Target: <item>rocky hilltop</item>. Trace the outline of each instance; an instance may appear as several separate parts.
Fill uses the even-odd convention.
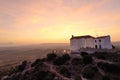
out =
[[[116,53],[110,53],[102,52],[100,53],[96,52],[92,54],[89,54],[85,52],[82,52],[76,55],[74,54],[66,54],[58,55],[55,53],[49,53],[46,58],[38,59],[32,62],[24,61],[20,64],[17,66],[12,68],[6,72],[0,72],[0,74],[1,80],[120,80],[120,60],[120,54]]]

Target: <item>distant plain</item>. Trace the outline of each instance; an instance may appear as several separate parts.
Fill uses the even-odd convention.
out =
[[[60,54],[61,53],[65,50],[69,50],[69,44],[65,43],[59,43],[61,44],[57,43],[55,43],[51,44],[53,43],[50,43],[46,44],[33,45],[21,46],[15,46],[9,47],[11,46],[7,47],[0,47],[0,69],[4,67],[5,68],[6,66],[6,68],[12,65],[12,66],[16,65],[25,60],[30,61],[34,60],[38,58],[44,58],[46,55],[47,54],[53,51],[53,50],[57,50]]]
[[[4,47],[0,47],[0,69],[4,69],[9,67],[12,66],[16,65],[25,60],[30,61],[32,61],[38,58],[42,58],[46,57],[46,53],[47,54],[53,51],[53,50],[57,50],[59,53],[63,53],[64,50],[68,50],[69,52],[69,43],[50,43],[46,44],[32,45],[24,46],[20,46]],[[120,49],[120,42],[114,42],[113,45],[118,49]]]

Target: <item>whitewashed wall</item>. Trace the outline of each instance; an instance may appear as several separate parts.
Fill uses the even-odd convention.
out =
[[[94,48],[94,38],[86,38],[85,41],[85,48]]]
[[[101,44],[101,48],[104,49],[112,49],[112,44],[111,43],[110,36],[105,36],[107,37],[101,38],[94,39],[97,41],[93,44],[96,46],[96,44],[99,49]],[[102,42],[99,41],[100,39],[101,41]]]
[[[112,49],[112,45],[110,40],[110,36],[106,36],[108,37],[103,38],[102,47],[105,49]]]
[[[112,49],[111,40],[110,41],[110,36],[105,36],[107,37],[95,38],[85,38],[75,39],[71,39],[70,42],[70,47],[71,51],[79,51],[81,47],[82,48],[97,48],[95,46],[97,45],[98,50],[99,49],[101,45],[101,49]],[[96,43],[95,41],[96,39]],[[100,40],[102,41],[99,41]]]
[[[74,39],[70,40],[70,47],[72,51],[79,51],[80,48],[94,48],[94,39],[92,38],[83,39],[85,38],[79,38],[81,39]]]

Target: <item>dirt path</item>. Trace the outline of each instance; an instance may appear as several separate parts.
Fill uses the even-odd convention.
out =
[[[81,75],[80,75],[82,80],[88,80],[88,79],[83,77],[82,75],[82,71],[83,72],[85,68],[89,67],[91,65],[87,65],[83,67],[81,71]]]
[[[73,80],[75,79],[68,78],[60,74],[53,68],[54,66],[52,64],[44,63],[45,65],[50,66],[50,72],[51,72],[55,74],[61,78],[63,80]]]
[[[115,63],[107,60],[105,60],[99,59],[95,57],[93,57],[93,59],[96,65],[98,70],[101,74],[102,75],[104,76],[105,74],[105,72],[97,66],[98,61],[99,62],[102,62],[112,64],[113,64]]]
[[[24,75],[27,71],[31,70],[32,67],[31,66],[32,63],[30,62],[26,65],[26,69],[24,69],[24,72],[23,70],[22,75]]]
[[[99,59],[95,57],[93,57],[93,59],[95,63],[102,62],[106,63],[113,64],[113,62],[106,60]]]

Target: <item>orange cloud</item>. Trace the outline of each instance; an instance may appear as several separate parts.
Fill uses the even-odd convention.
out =
[[[4,30],[4,31],[0,31],[0,33],[2,32],[2,36],[6,35],[5,38],[7,39],[3,39],[1,42],[5,40],[7,42],[12,41],[18,43],[32,43],[53,42],[58,42],[56,41],[63,42],[69,42],[69,38],[70,38],[72,34],[75,35],[85,35],[89,34],[92,35],[96,35],[97,33],[100,35],[110,34],[113,36],[113,40],[116,41],[116,40],[120,40],[120,38],[114,38],[115,34],[115,33],[119,34],[119,31],[117,31],[119,28],[119,24],[118,23],[120,19],[119,11],[118,13],[113,10],[111,10],[108,12],[104,10],[102,6],[107,6],[108,2],[111,3],[112,0],[96,0],[92,1],[74,0],[45,0],[47,1],[41,0],[28,0],[24,1],[20,0],[18,0],[13,2],[9,1],[0,1],[0,13],[2,13],[2,19],[0,15],[0,25],[3,27],[0,27],[0,30]],[[7,18],[10,17],[9,19]],[[6,24],[4,25],[1,24]],[[1,35],[0,37],[1,39]]]

